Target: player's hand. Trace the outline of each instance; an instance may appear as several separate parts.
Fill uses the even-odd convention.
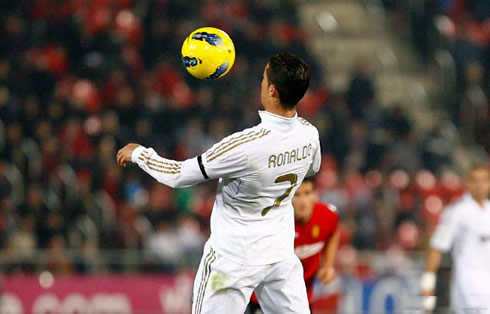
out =
[[[433,295],[433,292],[425,291],[423,291],[422,294],[422,306],[425,311],[431,312],[435,309],[436,305],[437,297]]]
[[[329,284],[330,283],[334,280],[336,276],[335,269],[332,267],[321,267],[318,272],[318,276],[321,282],[325,285]]]
[[[118,151],[116,158],[119,165],[126,168],[127,162],[131,162],[131,156],[134,150],[135,149],[141,145],[134,143],[129,143]]]

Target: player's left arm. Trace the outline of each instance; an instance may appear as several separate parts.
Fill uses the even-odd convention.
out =
[[[118,151],[117,156],[117,163],[125,168],[128,162],[132,162],[138,165],[141,169],[161,183],[173,188],[178,188],[191,186],[204,181],[207,179],[203,174],[200,168],[199,157],[195,157],[184,161],[177,161],[161,157],[153,148],[147,148],[135,143],[130,143]]]
[[[206,152],[199,156],[182,161],[177,161],[160,157],[153,148],[147,148],[135,143],[130,143],[118,151],[117,156],[117,161],[119,165],[125,167],[128,162],[132,162],[136,164],[143,170],[161,183],[174,188],[188,187],[210,179],[225,177],[236,177],[244,175],[247,169],[248,161],[246,150],[238,148],[231,150],[227,141],[224,145],[221,141]]]
[[[427,253],[426,267],[420,281],[421,295],[424,296],[423,305],[426,310],[433,310],[436,304],[436,298],[434,295],[437,278],[437,273],[439,269],[443,253],[450,251],[455,241],[457,235],[459,231],[461,219],[457,208],[450,206],[444,210],[434,232],[431,237],[430,242],[430,247]]]
[[[323,284],[328,284],[334,280],[336,274],[335,271],[335,261],[340,239],[340,234],[338,228],[338,216],[337,212],[332,212],[333,215],[331,216],[334,220],[333,225],[334,223],[335,228],[333,232],[327,240],[326,245],[322,259],[322,264],[319,269],[318,274],[319,278]],[[333,205],[329,205],[332,209],[328,208],[331,210],[334,208]]]
[[[338,248],[339,244],[340,235],[338,230],[336,230],[329,239],[326,246],[322,260],[322,264],[319,269],[318,274],[319,278],[323,284],[329,284],[335,277],[335,261]]]

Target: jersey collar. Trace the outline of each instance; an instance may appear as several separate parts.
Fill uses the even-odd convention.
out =
[[[469,192],[467,192],[463,194],[462,198],[467,202],[468,202],[472,204],[479,209],[488,210],[490,210],[490,202],[488,199],[484,201],[483,205],[483,209],[481,206],[472,196]]]
[[[281,116],[268,112],[264,110],[259,110],[258,112],[261,119],[262,123],[266,125],[276,129],[280,131],[289,131],[294,126],[297,121],[298,117],[298,116],[297,112],[294,117],[290,118],[285,117]]]

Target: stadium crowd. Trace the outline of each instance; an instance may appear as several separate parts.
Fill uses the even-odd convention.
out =
[[[444,92],[447,97],[442,101],[450,117],[458,127],[465,142],[469,144],[477,143],[485,148],[487,152],[490,151],[490,141],[488,135],[490,131],[490,116],[489,105],[490,85],[490,2],[486,0],[418,0],[412,1],[382,0],[392,19],[398,33],[408,33],[416,49],[427,63],[436,58],[439,52],[448,52],[451,56],[447,66],[450,68],[443,75],[451,78],[445,78],[453,81]]]
[[[337,205],[341,216],[342,244],[340,259],[355,250],[365,249],[410,251],[422,247],[444,204],[462,193],[462,179],[448,168],[453,165],[450,143],[439,126],[425,134],[417,134],[401,104],[385,111],[377,102],[375,83],[367,66],[360,64],[352,75],[352,82],[344,94],[332,93],[325,84],[316,61],[309,55],[306,35],[300,30],[293,1],[234,0],[230,1],[155,0],[151,1],[116,0],[70,1],[43,0],[25,1],[6,0],[0,3],[0,255],[32,258],[40,248],[51,257],[49,269],[58,273],[90,271],[89,260],[102,250],[139,250],[148,260],[157,261],[157,270],[173,270],[192,256],[198,258],[207,235],[216,182],[174,191],[158,183],[135,167],[123,172],[115,163],[115,153],[122,144],[134,142],[153,147],[162,155],[181,160],[200,153],[228,134],[258,122],[260,80],[267,58],[279,51],[290,51],[306,59],[313,71],[312,87],[299,107],[300,114],[319,128],[324,156],[322,170],[316,177],[321,200]],[[180,42],[194,29],[203,25],[213,25],[229,32],[237,49],[236,63],[227,78],[211,82],[198,81],[187,74],[180,62]],[[10,266],[7,271],[33,270],[21,262]],[[481,61],[480,66],[488,79],[489,65]],[[79,252],[76,256],[65,253],[71,250]]]

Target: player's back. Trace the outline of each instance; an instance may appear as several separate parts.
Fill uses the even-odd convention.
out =
[[[211,219],[211,235],[210,242],[213,248],[226,257],[239,263],[250,265],[270,264],[286,259],[294,254],[294,213],[291,203],[291,198],[305,176],[316,173],[320,165],[320,147],[317,129],[304,119],[296,117],[292,118],[285,118],[266,112],[260,112],[262,123],[254,127],[232,135],[220,142],[203,155],[204,167],[208,166],[217,158],[242,158],[247,166],[232,175],[220,179],[216,198]],[[228,157],[217,156],[223,152],[227,153]]]

